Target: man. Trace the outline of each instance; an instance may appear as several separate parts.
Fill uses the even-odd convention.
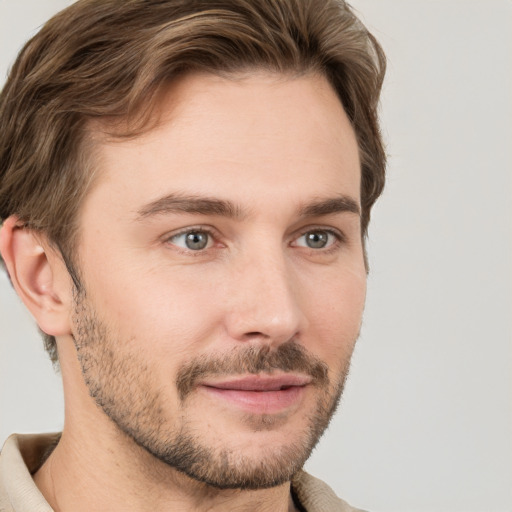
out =
[[[11,511],[307,510],[311,511],[355,510],[301,469],[337,407],[360,326],[365,297],[366,265],[364,243],[371,207],[383,189],[385,160],[376,112],[385,61],[380,47],[344,3],[337,0],[168,0],[82,0],[55,16],[21,51],[0,98],[0,251],[13,286],[38,323],[52,360],[61,367],[65,397],[65,424],[61,436],[12,436],[0,455],[0,510]]]

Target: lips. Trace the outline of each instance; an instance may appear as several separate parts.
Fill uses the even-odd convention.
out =
[[[276,376],[262,375],[254,375],[215,382],[215,381],[201,383],[201,388],[210,396],[221,400],[230,407],[235,407],[247,412],[262,414],[270,414],[282,412],[299,404],[307,385],[311,382],[311,378],[300,375],[285,374]]]
[[[264,376],[255,375],[241,378],[218,382],[204,383],[203,385],[219,389],[230,390],[253,391],[276,391],[295,386],[305,386],[311,382],[311,378],[298,375]]]

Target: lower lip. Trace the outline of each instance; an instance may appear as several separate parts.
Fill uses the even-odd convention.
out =
[[[249,413],[266,414],[273,414],[282,412],[299,403],[304,393],[304,386],[292,386],[285,389],[274,391],[256,391],[225,389],[203,386],[203,389],[211,395],[215,396]]]

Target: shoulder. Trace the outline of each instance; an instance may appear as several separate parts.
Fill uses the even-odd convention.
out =
[[[333,490],[324,482],[314,477],[303,471],[295,475],[292,481],[292,489],[298,500],[307,512],[365,512],[359,509],[351,507],[347,502],[337,497]]]
[[[12,435],[6,441],[0,453],[0,512],[28,511],[33,512],[53,512],[39,491],[32,478],[33,473],[40,466],[47,454],[58,441],[60,434],[47,434],[43,435]]]

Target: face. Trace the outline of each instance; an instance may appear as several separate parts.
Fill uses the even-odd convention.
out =
[[[301,468],[332,415],[339,398],[359,329],[365,296],[365,271],[360,229],[360,170],[356,138],[339,100],[325,79],[314,75],[293,78],[260,73],[228,79],[207,75],[191,75],[174,84],[160,105],[158,126],[137,139],[99,143],[97,164],[101,175],[82,207],[79,249],[83,293],[77,293],[72,330],[85,383],[100,409],[123,432],[158,459],[197,480],[222,488],[261,488],[282,484]]]

